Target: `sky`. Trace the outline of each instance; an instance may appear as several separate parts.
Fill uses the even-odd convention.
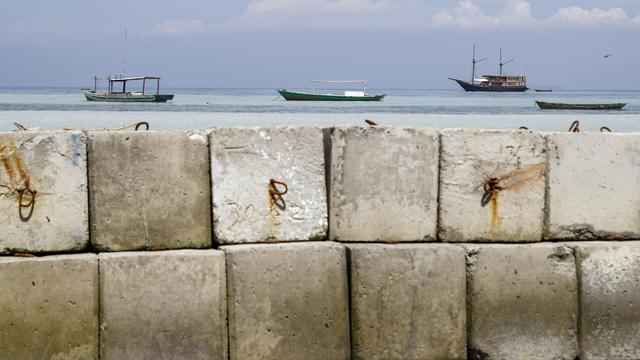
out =
[[[472,50],[475,44],[478,58],[489,58],[478,66],[479,74],[496,73],[500,47],[504,60],[515,59],[504,68],[507,73],[526,74],[529,85],[569,89],[640,90],[640,0],[462,0],[458,1],[392,0],[199,0],[166,1],[162,0],[56,1],[34,0],[0,0],[0,87],[43,86],[88,87],[93,85],[93,76],[121,73],[125,70],[128,75],[161,75],[163,87],[248,88],[304,87],[300,79],[367,79],[370,87],[382,89],[453,89],[458,86],[446,77],[470,78]]]

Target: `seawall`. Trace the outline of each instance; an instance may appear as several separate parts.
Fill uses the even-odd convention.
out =
[[[218,128],[207,131],[164,132],[148,131],[21,131],[0,134],[0,359],[577,359],[640,359],[640,134],[473,130],[375,126],[293,127]]]

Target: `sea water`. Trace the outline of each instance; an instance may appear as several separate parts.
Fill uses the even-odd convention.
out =
[[[566,131],[573,120],[581,120],[581,131],[598,131],[601,126],[606,126],[617,132],[640,132],[640,91],[555,91],[551,93],[469,93],[457,90],[368,90],[370,94],[387,93],[383,102],[287,102],[278,95],[275,89],[165,89],[161,92],[175,94],[175,99],[167,103],[111,103],[87,102],[80,90],[67,88],[0,88],[0,131],[15,130],[14,121],[30,128],[52,129],[71,128],[87,129],[96,128],[115,128],[138,121],[148,121],[154,130],[201,129],[216,127],[234,127],[287,125],[313,125],[325,127],[343,124],[364,124],[364,119],[370,119],[382,125],[424,126],[443,128],[468,128],[515,129],[521,126],[543,131]],[[586,111],[540,110],[535,104],[535,100],[551,102],[595,103],[626,102],[627,106],[622,111]]]

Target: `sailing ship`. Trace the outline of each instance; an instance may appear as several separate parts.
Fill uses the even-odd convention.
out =
[[[83,89],[86,100],[88,101],[117,102],[165,102],[173,99],[174,94],[161,94],[159,89],[160,77],[154,76],[126,77],[112,76],[100,78],[96,76],[94,79],[94,90]],[[134,81],[142,81],[141,91],[127,91],[127,83]],[[147,92],[147,80],[156,81],[155,93],[151,93]],[[102,92],[98,92],[98,82],[102,80],[107,81],[107,90]]]
[[[515,60],[513,58],[503,63],[502,56],[502,49],[500,49],[499,68],[499,75],[484,75],[480,78],[476,80],[476,64],[488,59],[485,58],[476,61],[475,54],[475,46],[474,44],[472,63],[472,74],[471,81],[469,82],[459,79],[449,77],[448,79],[455,81],[466,91],[477,92],[523,92],[527,90],[526,81],[526,77],[523,75],[503,75],[503,66]]]
[[[387,94],[371,95],[367,94],[366,89],[366,80],[307,80],[303,82],[314,84],[312,92],[298,92],[285,89],[277,89],[278,93],[287,101],[382,101]],[[346,91],[342,94],[320,93],[316,93],[315,84],[353,84],[358,83],[363,84],[363,91]]]

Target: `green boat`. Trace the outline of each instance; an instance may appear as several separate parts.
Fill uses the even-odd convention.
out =
[[[287,101],[382,101],[387,94],[373,95],[368,95],[366,92],[366,80],[311,80],[306,82],[315,84],[320,83],[363,83],[363,91],[345,91],[344,94],[326,94],[316,93],[314,86],[313,92],[302,92],[290,91],[286,89],[278,89],[278,93]]]

